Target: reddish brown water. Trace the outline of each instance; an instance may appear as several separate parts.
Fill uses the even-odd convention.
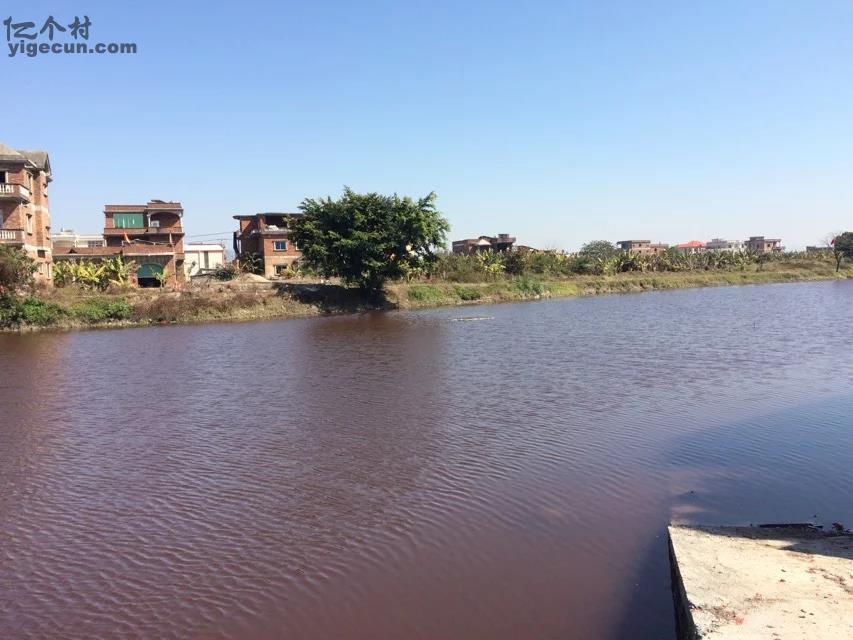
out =
[[[664,527],[671,518],[726,523],[805,520],[853,522],[853,348],[853,282],[697,290],[460,309],[270,322],[0,337],[0,639],[183,638],[411,639],[674,638]],[[488,320],[455,321],[475,314]]]

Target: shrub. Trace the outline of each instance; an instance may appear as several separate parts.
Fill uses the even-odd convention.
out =
[[[222,281],[229,281],[235,279],[241,272],[241,264],[235,261],[235,262],[220,265],[216,267],[212,273],[212,276],[216,279]]]
[[[514,282],[515,287],[520,291],[527,294],[541,295],[545,289],[541,281],[527,276],[523,276],[516,279]]]
[[[441,292],[429,285],[412,285],[408,290],[407,295],[410,300],[421,301],[423,302],[440,300],[442,297]]]
[[[0,296],[0,326],[6,327],[17,326],[23,324],[46,326],[53,324],[67,312],[57,304],[30,297],[22,299],[9,296]]]
[[[482,295],[481,291],[474,287],[456,286],[455,290],[460,299],[464,301],[471,301],[480,299]]]
[[[19,289],[32,283],[33,275],[37,268],[35,261],[22,250],[17,248],[0,246],[0,295],[14,292]]]
[[[129,303],[123,298],[109,299],[111,298],[91,298],[72,307],[72,315],[83,322],[94,323],[112,320],[123,320],[129,318],[132,313],[132,309]]]

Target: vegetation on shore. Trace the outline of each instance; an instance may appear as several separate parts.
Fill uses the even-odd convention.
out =
[[[94,263],[85,261],[55,265],[55,288],[38,288],[33,281],[36,263],[21,250],[0,246],[0,329],[11,330],[46,327],[126,326],[165,323],[263,319],[374,309],[413,308],[692,287],[796,281],[853,277],[853,232],[833,234],[825,251],[809,253],[762,253],[715,251],[687,255],[675,250],[649,255],[624,252],[605,240],[588,243],[576,254],[534,251],[484,252],[467,255],[438,252],[445,243],[448,223],[435,208],[435,194],[419,199],[356,193],[346,188],[340,199],[304,200],[301,206],[304,216],[291,233],[304,255],[297,270],[288,269],[286,281],[272,282],[248,274],[260,270],[256,256],[244,256],[221,268],[204,282],[194,282],[180,289],[138,289],[129,284],[133,265],[118,258]]]
[[[229,282],[213,280],[203,284],[194,283],[179,291],[164,289],[141,289],[113,286],[104,291],[73,286],[49,289],[28,289],[20,295],[0,297],[0,327],[13,330],[28,330],[42,328],[78,328],[286,318],[377,309],[406,309],[530,300],[557,297],[636,292],[696,287],[853,278],[853,268],[846,266],[836,274],[834,261],[827,255],[776,261],[759,269],[756,265],[740,270],[723,270],[668,272],[629,272],[610,275],[588,275],[561,277],[540,274],[502,275],[471,281],[455,281],[441,278],[398,280],[386,283],[381,298],[369,297],[362,290],[304,277],[281,283],[256,282],[239,277]]]

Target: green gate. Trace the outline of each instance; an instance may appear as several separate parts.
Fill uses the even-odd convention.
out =
[[[147,263],[140,265],[137,271],[137,277],[138,285],[142,287],[157,287],[161,285],[160,278],[164,271],[162,265],[154,263]]]

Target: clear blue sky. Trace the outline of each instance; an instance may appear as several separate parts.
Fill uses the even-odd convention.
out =
[[[14,147],[48,149],[55,175],[51,196],[53,225],[98,232],[103,205],[159,198],[183,201],[188,235],[230,233],[233,213],[294,209],[304,197],[338,194],[342,186],[418,196],[434,190],[457,238],[509,231],[525,244],[573,249],[589,239],[645,238],[668,242],[763,234],[781,238],[789,248],[815,243],[830,231],[853,227],[853,12],[852,2],[559,2],[433,1],[169,2],[151,1],[21,2],[3,2],[2,16],[41,23],[51,14],[66,23],[85,13],[92,19],[90,42],[137,42],[137,55],[47,55],[29,58],[0,57],[4,94],[0,140]]]

